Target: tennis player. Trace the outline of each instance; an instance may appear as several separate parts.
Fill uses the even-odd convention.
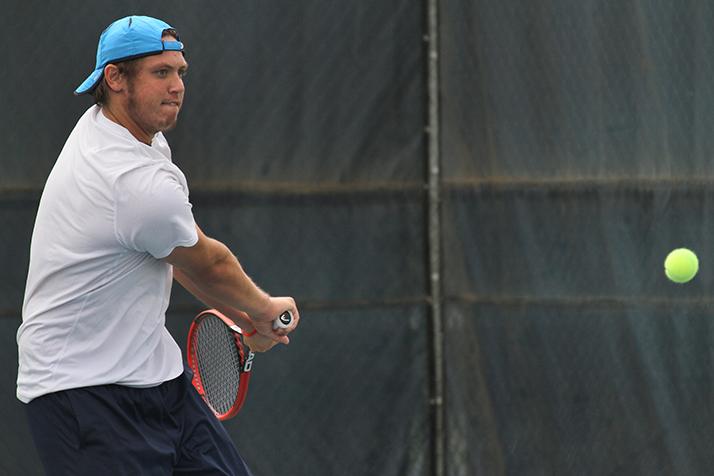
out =
[[[266,351],[278,342],[286,344],[300,317],[291,297],[272,297],[256,286],[227,247],[204,234],[194,221],[185,175],[171,162],[171,152],[163,133],[175,126],[185,96],[183,77],[188,67],[178,33],[168,24],[152,17],[131,16],[113,22],[99,37],[95,69],[74,93],[93,94],[96,103],[79,119],[60,154],[44,188],[35,223],[23,309],[23,321],[18,331],[19,362],[17,397],[26,404],[29,425],[47,475],[247,475],[251,474],[222,426],[199,397],[184,366],[180,348],[164,326],[173,278],[205,303],[227,314],[252,335],[246,341],[253,350]],[[272,321],[286,309],[296,317],[290,328],[273,331]]]

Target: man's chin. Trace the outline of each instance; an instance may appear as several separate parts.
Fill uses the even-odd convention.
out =
[[[173,130],[176,126],[178,119],[178,117],[172,121],[168,122],[162,127],[158,130],[162,132],[167,132]]]

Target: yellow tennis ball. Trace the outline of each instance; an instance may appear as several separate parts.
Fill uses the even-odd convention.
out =
[[[699,264],[697,256],[691,250],[684,248],[680,248],[674,250],[669,253],[664,262],[665,274],[672,281],[678,283],[684,283],[688,282],[694,278],[698,272]]]

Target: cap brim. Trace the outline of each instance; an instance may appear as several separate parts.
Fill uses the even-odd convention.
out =
[[[85,80],[74,92],[75,95],[80,95],[92,91],[102,77],[103,73],[103,68],[93,71]]]

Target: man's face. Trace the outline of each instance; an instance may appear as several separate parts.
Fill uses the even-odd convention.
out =
[[[127,94],[127,110],[132,120],[144,131],[150,135],[171,129],[175,126],[183,100],[185,91],[183,77],[188,66],[182,53],[177,51],[165,51],[161,54],[146,57],[139,61],[137,73],[128,83]]]

